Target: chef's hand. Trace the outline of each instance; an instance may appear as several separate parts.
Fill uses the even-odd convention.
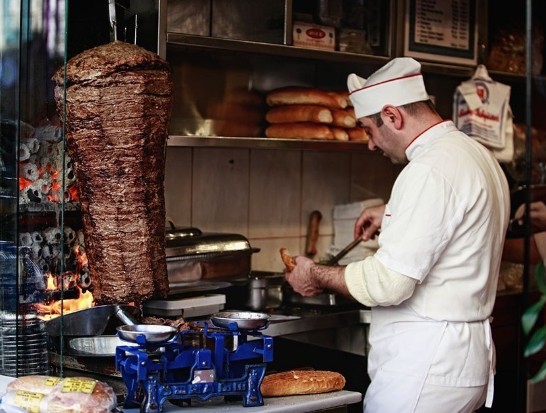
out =
[[[540,202],[532,202],[530,205],[530,215],[531,223],[534,228],[539,231],[546,231],[546,206],[543,202],[539,201]]]
[[[374,238],[381,227],[383,217],[385,209],[385,204],[382,205],[366,208],[363,210],[360,216],[357,220],[354,227],[354,237],[355,239],[359,237],[364,241],[367,241]]]
[[[529,204],[530,217],[531,225],[534,230],[538,232],[546,231],[546,205],[541,201],[536,201]],[[519,224],[523,226],[524,222],[523,217],[525,213],[525,204],[522,204],[514,214],[514,218],[519,220]]]
[[[313,260],[303,256],[295,256],[296,267],[291,271],[285,270],[285,278],[290,285],[292,286],[293,290],[303,296],[313,296],[322,293],[323,289],[318,286],[312,276],[311,269],[315,264]]]

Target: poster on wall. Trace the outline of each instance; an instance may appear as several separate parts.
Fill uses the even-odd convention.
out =
[[[477,41],[478,35],[476,17],[476,0],[406,0],[404,55],[417,58],[453,64],[460,64],[477,65]]]

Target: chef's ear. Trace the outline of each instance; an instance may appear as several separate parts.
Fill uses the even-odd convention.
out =
[[[385,105],[381,111],[381,116],[384,123],[388,123],[396,129],[400,129],[403,124],[403,118],[400,112],[397,107],[390,105]]]

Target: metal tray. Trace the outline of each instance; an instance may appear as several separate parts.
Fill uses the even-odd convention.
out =
[[[216,326],[231,329],[234,323],[239,329],[253,330],[265,328],[269,322],[270,314],[256,312],[242,311],[226,311],[222,312],[216,313],[211,316],[211,321]]]
[[[83,337],[73,338],[68,341],[68,354],[76,356],[99,357],[106,357],[115,356],[117,346],[126,345],[128,344],[117,336],[113,335],[102,335],[104,336],[88,337]]]

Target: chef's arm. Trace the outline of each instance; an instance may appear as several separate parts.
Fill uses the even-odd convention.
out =
[[[373,255],[361,261],[351,263],[345,268],[344,277],[346,287],[351,296],[361,303],[367,306],[383,306],[396,305],[411,297],[417,283],[417,280],[388,269],[379,261]]]

